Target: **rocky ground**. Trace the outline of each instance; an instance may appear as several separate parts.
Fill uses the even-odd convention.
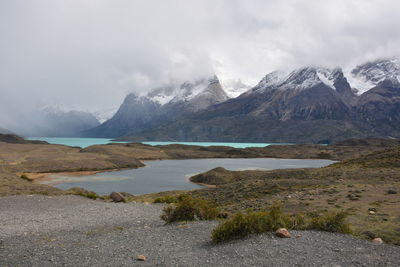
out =
[[[219,245],[210,244],[210,232],[218,222],[200,222],[165,225],[159,218],[162,208],[162,204],[124,203],[112,203],[91,200],[76,196],[36,196],[12,196],[0,198],[0,266],[130,266],[134,265],[153,266],[262,266],[400,266],[400,247],[383,244],[374,244],[368,241],[345,235],[308,231],[294,231],[290,239],[279,239],[270,234],[263,234]],[[139,254],[145,255],[148,259],[143,262],[136,260]]]

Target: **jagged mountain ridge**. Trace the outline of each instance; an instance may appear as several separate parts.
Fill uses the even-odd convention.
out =
[[[329,138],[337,138],[341,130],[346,129],[348,137],[361,134],[356,128],[351,125],[351,105],[355,96],[352,91],[350,86],[339,69],[332,70],[322,69],[315,67],[306,67],[294,71],[288,74],[273,73],[268,75],[254,88],[236,98],[211,106],[207,109],[179,121],[140,133],[138,138],[183,140],[188,141],[206,141],[257,142],[261,141],[266,142],[272,141],[279,142],[318,142],[327,140],[315,136],[314,132],[321,127],[327,130],[324,135]],[[314,129],[306,134],[304,129]]]
[[[360,96],[358,102],[356,116],[357,116],[356,121],[362,124],[362,127],[366,129],[370,132],[380,136],[400,137],[400,80],[396,77],[392,76],[391,78],[387,78],[378,83],[375,87],[369,90]]]
[[[400,81],[400,58],[392,58],[390,59],[381,59],[370,62],[365,63],[358,66],[349,71],[349,73],[346,73],[346,76],[353,88],[356,89],[358,96],[366,92],[377,85],[384,80],[388,78],[395,78]]]
[[[329,142],[348,138],[374,136],[385,137],[389,136],[400,137],[399,128],[400,123],[398,106],[400,90],[392,78],[398,79],[399,75],[395,66],[396,60],[376,61],[376,65],[369,63],[358,66],[352,72],[360,78],[362,73],[371,73],[375,75],[364,75],[363,81],[371,84],[371,88],[359,96],[347,79],[346,75],[340,68],[330,69],[311,66],[298,69],[288,73],[273,72],[267,75],[253,88],[240,96],[209,107],[177,121],[137,133],[135,139],[159,140],[164,139],[184,141],[202,141],[285,142]]]
[[[398,106],[400,91],[397,82],[400,76],[399,68],[396,67],[398,60],[390,59],[368,63],[358,66],[351,71],[352,75],[350,81],[356,77],[365,84],[370,84],[371,88],[360,95],[360,90],[352,85],[347,78],[349,74],[338,68],[331,69],[314,66],[303,67],[290,72],[273,72],[266,75],[256,86],[237,97],[212,103],[205,108],[196,110],[183,115],[184,107],[176,104],[174,112],[181,115],[166,120],[151,119],[146,128],[130,132],[134,140],[168,140],[191,141],[274,142],[329,142],[358,137],[400,137],[399,127],[400,123]],[[169,105],[164,104],[160,109]]]
[[[167,85],[153,90],[143,96],[138,96],[132,93],[127,96],[117,113],[109,120],[98,127],[85,132],[85,136],[106,137],[116,137],[136,132],[158,126],[158,125],[176,120],[185,115],[200,111],[205,109],[211,105],[219,103],[228,99],[227,93],[223,90],[217,76],[208,78],[204,78],[193,81],[187,81],[178,85]]]

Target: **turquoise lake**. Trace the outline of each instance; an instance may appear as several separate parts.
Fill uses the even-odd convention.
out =
[[[203,159],[169,160],[145,161],[146,167],[141,168],[99,173],[93,175],[79,176],[64,176],[55,174],[51,176],[52,180],[42,183],[52,184],[61,189],[68,189],[74,187],[81,187],[95,192],[102,195],[109,194],[114,191],[119,192],[127,192],[133,194],[143,194],[173,190],[188,190],[201,188],[201,186],[190,182],[188,178],[196,174],[218,167],[223,167],[229,170],[251,170],[256,169],[265,170],[295,168],[316,168],[326,166],[335,162],[334,161],[326,160],[288,159],[260,158],[249,159],[239,158],[240,159],[224,158],[216,159]]]
[[[78,146],[84,148],[92,145],[101,144],[113,143],[112,139],[98,138],[72,138],[50,137],[31,137],[27,139],[34,140],[38,140],[45,141],[51,144],[58,144],[70,146]],[[236,148],[259,147],[265,147],[274,143],[240,143],[218,142],[173,142],[151,141],[148,142],[142,142],[140,143],[151,145],[153,146],[158,145],[181,144],[187,145],[210,146],[228,146]]]

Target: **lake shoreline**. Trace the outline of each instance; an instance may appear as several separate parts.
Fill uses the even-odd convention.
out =
[[[190,142],[168,141],[145,141],[123,140],[104,138],[91,138],[69,137],[28,137],[28,140],[38,140],[48,142],[49,144],[53,144],[64,145],[72,147],[77,147],[85,148],[94,145],[102,145],[123,143],[134,143],[153,146],[154,147],[158,146],[173,145],[201,146],[207,147],[214,146],[225,146],[235,148],[265,147],[272,145],[291,145],[291,143],[263,143],[257,142],[253,143],[241,142]]]
[[[24,175],[30,180],[34,183],[39,184],[42,182],[46,182],[56,179],[51,175],[60,176],[68,176],[72,177],[75,176],[80,177],[78,176],[94,175],[99,173],[103,173],[119,171],[126,170],[131,170],[148,167],[145,163],[151,161],[157,161],[178,160],[182,161],[187,160],[191,160],[224,159],[242,159],[246,160],[251,159],[273,159],[280,160],[284,159],[293,160],[323,160],[321,159],[309,158],[305,159],[301,158],[272,158],[268,157],[260,158],[217,158],[212,157],[208,158],[191,158],[169,159],[160,159],[142,160],[138,160],[145,165],[134,168],[130,167],[126,168],[116,168],[100,170],[73,171],[49,172],[31,172],[17,173],[19,176]],[[207,184],[194,182],[189,179],[192,177],[188,177],[187,180],[192,183],[212,188],[216,186],[210,185]],[[51,184],[53,183],[45,183],[51,186],[62,183],[62,181],[57,183]],[[338,161],[333,161],[334,163]]]
[[[54,179],[58,177],[51,177],[52,175],[57,176],[65,176],[72,177],[87,176],[94,175],[100,173],[115,172],[113,171],[132,170],[147,167],[147,165],[135,168],[117,168],[100,170],[86,171],[70,171],[56,172],[34,173],[22,173],[27,176],[28,179],[37,184],[41,184],[41,182],[46,182],[54,180]],[[51,186],[59,184],[64,182],[62,181],[54,183],[47,183],[45,184]]]
[[[45,184],[63,190],[67,190],[73,187],[78,187],[95,192],[100,195],[107,195],[113,191],[118,192],[124,192],[136,195],[178,190],[192,190],[206,188],[215,188],[216,186],[209,183],[193,181],[192,176],[220,167],[238,171],[253,170],[265,171],[277,169],[308,168],[317,168],[335,163],[335,161],[328,160],[306,159],[253,158],[203,158],[201,159],[149,160],[140,161],[146,168],[117,168],[101,170],[85,171],[33,173],[26,173],[24,174],[36,184]],[[108,182],[116,181],[112,185]]]
[[[46,194],[61,194],[65,191],[59,189],[60,186],[54,187],[37,183],[42,179],[51,179],[50,175],[84,175],[142,167],[144,165],[139,160],[145,162],[151,160],[162,161],[172,159],[216,159],[221,158],[244,159],[265,158],[288,159],[324,159],[340,161],[398,146],[398,141],[385,139],[364,139],[362,140],[351,140],[326,146],[308,144],[302,145],[273,145],[261,148],[235,149],[231,147],[208,147],[177,145],[153,146],[134,143],[102,145],[95,145],[84,149],[62,145],[46,144],[15,144],[0,142],[0,159],[4,164],[0,172],[0,177],[3,177],[0,184],[0,195],[29,194],[41,193]],[[33,181],[29,183],[29,179],[20,179],[23,174],[28,174]]]

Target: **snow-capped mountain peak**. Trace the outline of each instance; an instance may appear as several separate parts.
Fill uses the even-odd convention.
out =
[[[290,72],[275,71],[268,74],[264,77],[256,87],[252,89],[252,92],[263,92],[276,89],[283,90],[301,90],[309,88],[318,84],[322,83],[328,86],[334,90],[336,90],[334,84],[336,80],[342,72],[340,68],[334,69],[330,69],[322,67],[310,66],[300,68]]]
[[[382,59],[366,63],[358,66],[351,70],[346,73],[346,77],[353,88],[357,89],[357,94],[361,95],[363,93],[374,87],[384,80],[388,78],[394,78],[400,81],[400,58],[394,58],[390,59]]]
[[[257,87],[259,86],[261,88],[266,88],[280,85],[281,84],[286,80],[287,80],[288,76],[290,73],[286,73],[281,71],[275,71],[268,74],[262,79]]]
[[[222,82],[222,86],[225,91],[230,98],[235,98],[249,90],[252,87],[248,85],[243,83],[240,79],[227,79]]]
[[[333,89],[335,89],[333,85],[334,81],[334,78],[332,74],[333,71],[329,69],[320,67],[305,67],[291,72],[286,80],[282,85],[284,85],[283,89],[288,89],[292,88],[299,89],[305,89],[322,82]]]
[[[219,85],[219,81],[215,74],[214,76],[206,78],[199,79],[194,81],[187,81],[181,84],[177,85],[168,85],[163,87],[157,88],[148,93],[146,97],[159,104],[162,106],[169,103],[186,102],[190,101],[197,97],[201,95],[210,94],[215,93],[210,91],[210,88],[213,88],[213,85]]]
[[[70,112],[71,111],[76,110],[75,108],[63,106],[63,105],[56,104],[52,105],[48,104],[50,105],[47,105],[40,107],[37,108],[39,112],[43,112],[47,114],[51,114],[58,115]]]

